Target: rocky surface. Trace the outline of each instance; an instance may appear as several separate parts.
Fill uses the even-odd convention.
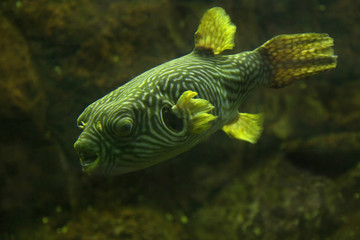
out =
[[[92,239],[97,240],[108,239],[110,240],[115,239],[132,239],[136,240],[155,239],[174,240],[181,239],[181,225],[172,224],[172,218],[171,214],[165,215],[155,209],[144,207],[126,207],[114,206],[111,204],[112,208],[101,209],[89,207],[81,212],[74,214],[69,221],[62,225],[57,225],[51,217],[43,217],[42,222],[38,228],[27,229],[20,233],[19,237],[22,239],[42,239],[46,240],[65,239]],[[56,215],[59,219],[60,212]]]
[[[266,160],[264,164],[247,172],[244,176],[234,178],[232,182],[224,188],[211,202],[194,214],[190,222],[194,229],[194,239],[218,239],[225,235],[227,239],[329,239],[335,239],[342,234],[346,233],[348,239],[356,239],[358,228],[355,223],[358,213],[353,214],[348,206],[358,202],[359,192],[356,187],[360,182],[342,185],[360,172],[358,167],[335,181],[323,176],[314,175],[293,166],[277,156]],[[345,193],[344,187],[350,192]]]

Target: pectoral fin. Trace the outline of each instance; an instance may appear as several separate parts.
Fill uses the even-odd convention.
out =
[[[255,114],[239,113],[235,121],[229,124],[226,125],[221,129],[225,132],[231,137],[241,140],[247,141],[251,143],[256,143],[260,136],[262,132],[263,128],[262,129],[263,121],[263,115],[261,114]]]
[[[191,91],[186,91],[181,95],[176,104],[172,108],[173,113],[180,118],[185,118],[188,123],[188,132],[195,134],[199,134],[204,131],[210,128],[211,122],[217,117],[207,112],[213,110],[214,106],[204,99],[193,99],[198,93]]]

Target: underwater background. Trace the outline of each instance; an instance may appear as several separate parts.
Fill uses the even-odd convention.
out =
[[[0,239],[142,239],[187,239],[202,240],[269,239],[360,240],[360,0],[281,0],[277,1],[255,0],[192,1],[168,0],[131,1],[111,0],[77,0],[69,1],[49,0],[1,0],[0,8]],[[256,145],[228,138],[224,132],[219,132],[186,153],[157,165],[137,172],[118,176],[89,176],[81,172],[80,162],[73,145],[80,132],[76,126],[76,119],[87,105],[141,73],[164,62],[191,52],[193,48],[193,35],[205,10],[215,6],[223,7],[237,27],[234,53],[254,49],[272,37],[281,34],[309,32],[324,32],[334,38],[338,65],[336,69],[296,83],[283,89],[257,89],[242,106],[241,112],[263,112],[265,116],[264,133]]]

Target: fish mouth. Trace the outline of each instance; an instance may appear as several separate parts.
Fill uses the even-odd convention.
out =
[[[97,153],[93,154],[90,154],[80,153],[80,162],[82,167],[82,171],[83,171],[89,174],[95,170],[98,166],[100,162],[100,158],[98,154]]]

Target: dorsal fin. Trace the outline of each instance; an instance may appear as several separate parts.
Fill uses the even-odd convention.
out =
[[[206,11],[201,20],[200,24],[196,33],[195,34],[195,49],[199,51],[212,51],[212,53],[216,55],[222,52],[227,49],[232,49],[234,46],[234,35],[236,30],[236,26],[232,23],[230,17],[226,13],[224,9],[219,7],[215,7]]]

